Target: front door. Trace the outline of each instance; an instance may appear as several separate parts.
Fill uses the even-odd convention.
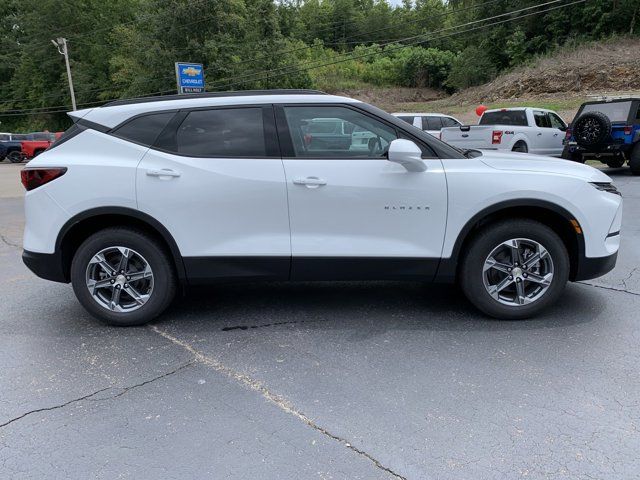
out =
[[[426,172],[409,172],[402,166],[390,162],[385,158],[389,143],[401,134],[395,127],[352,106],[342,105],[277,106],[278,127],[286,176],[290,217],[293,279],[352,279],[413,277],[427,279],[433,276],[441,254],[446,222],[447,196],[445,177],[441,161],[425,150]],[[350,144],[335,148],[324,148],[305,137],[308,126],[320,123],[324,119],[341,119],[353,135]]]

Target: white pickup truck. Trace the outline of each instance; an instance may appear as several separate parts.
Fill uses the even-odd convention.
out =
[[[516,108],[485,110],[476,126],[465,126],[445,128],[441,129],[441,140],[458,148],[469,149],[502,150],[551,156],[561,156],[563,148],[563,142],[567,125],[556,112],[544,109],[526,107]]]

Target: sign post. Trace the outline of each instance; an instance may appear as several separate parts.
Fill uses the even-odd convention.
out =
[[[175,65],[178,94],[201,93],[205,92],[204,67],[200,64],[179,62],[176,62]]]

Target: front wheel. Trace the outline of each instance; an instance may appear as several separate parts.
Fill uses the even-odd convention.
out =
[[[154,238],[141,231],[129,228],[114,227],[105,229],[94,234],[82,243],[73,257],[71,268],[71,279],[74,291],[79,301],[92,315],[106,323],[119,326],[127,326],[140,325],[148,322],[162,313],[172,301],[176,290],[176,276],[169,255],[160,243]]]
[[[557,300],[561,294],[568,279],[570,266],[568,253],[561,239],[548,227],[538,222],[526,219],[504,221],[488,226],[472,240],[463,258],[458,276],[462,289],[467,297],[475,306],[488,315],[500,319],[522,319],[532,317]]]

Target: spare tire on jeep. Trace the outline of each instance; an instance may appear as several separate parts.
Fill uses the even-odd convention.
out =
[[[578,119],[573,122],[573,134],[576,141],[579,145],[587,147],[600,144],[607,140],[611,134],[612,128],[611,122],[607,115],[598,111],[593,111],[581,115]]]

